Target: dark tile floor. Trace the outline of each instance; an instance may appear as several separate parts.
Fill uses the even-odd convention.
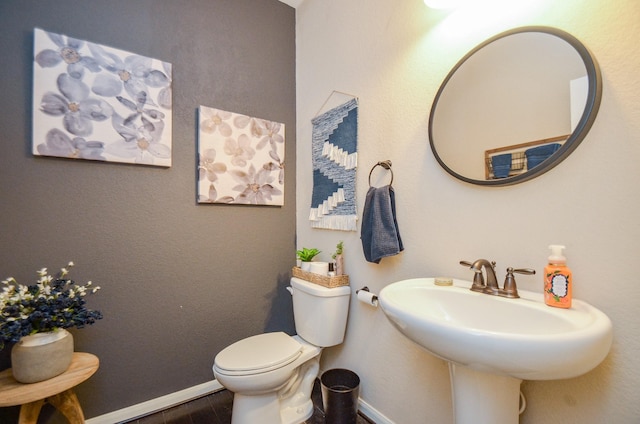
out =
[[[125,422],[127,424],[230,424],[233,399],[233,394],[227,390],[223,390],[194,400],[151,415],[134,420]],[[325,424],[325,416],[322,405],[322,398],[319,380],[316,380],[312,397],[315,406],[313,416],[304,423],[309,424]],[[357,424],[375,424],[373,421],[360,414],[357,420]]]

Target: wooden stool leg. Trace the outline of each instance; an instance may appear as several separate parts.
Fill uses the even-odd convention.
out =
[[[20,409],[19,420],[19,424],[36,424],[39,414],[44,403],[44,399],[36,401],[27,404],[23,404]]]
[[[47,402],[49,403],[62,413],[68,420],[70,424],[81,424],[85,423],[84,416],[77,397],[72,388],[54,396],[47,398]]]

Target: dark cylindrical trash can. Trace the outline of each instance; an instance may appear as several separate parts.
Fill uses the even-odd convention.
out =
[[[360,379],[357,374],[352,371],[345,369],[331,369],[324,372],[321,377],[321,387],[325,419],[326,424],[356,424],[357,420],[357,413]]]

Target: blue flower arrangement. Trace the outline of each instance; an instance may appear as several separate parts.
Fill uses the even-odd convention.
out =
[[[75,265],[70,261],[66,268],[62,268],[56,277],[49,275],[46,268],[37,271],[39,278],[36,284],[27,286],[19,284],[12,276],[2,281],[3,288],[0,294],[0,350],[4,348],[6,343],[19,341],[23,337],[31,334],[55,331],[59,329],[78,328],[93,324],[103,317],[100,311],[88,309],[86,305],[85,296],[96,292],[100,289],[99,285],[93,288],[91,280],[84,285],[78,285],[72,280],[66,278],[70,268]]]

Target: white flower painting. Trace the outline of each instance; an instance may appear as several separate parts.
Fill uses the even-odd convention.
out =
[[[284,124],[208,107],[199,106],[199,126],[198,203],[209,203],[269,205],[284,205],[284,178],[285,128]]]
[[[140,164],[167,167],[171,167],[172,139],[172,67],[170,63],[35,28],[34,33],[33,129],[32,150],[34,155]]]

